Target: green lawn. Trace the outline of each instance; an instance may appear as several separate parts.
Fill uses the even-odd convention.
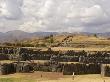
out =
[[[0,78],[0,82],[37,82],[37,81],[30,79],[17,78]]]

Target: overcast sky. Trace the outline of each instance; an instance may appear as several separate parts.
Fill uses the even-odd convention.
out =
[[[44,31],[49,31],[68,32],[106,32],[110,32],[110,0],[0,0],[0,32],[4,32],[12,30],[21,30],[29,32]]]

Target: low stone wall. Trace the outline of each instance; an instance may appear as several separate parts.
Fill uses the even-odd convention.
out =
[[[110,77],[110,64],[105,64],[101,65],[101,74],[104,78],[104,75],[106,77]]]
[[[0,74],[3,75],[11,74],[16,72],[16,68],[14,64],[10,63],[10,64],[5,63],[1,65],[0,66]]]
[[[7,63],[9,64],[5,63],[0,65],[0,74],[3,75],[12,74],[17,72],[20,73],[28,73],[33,72],[33,67],[29,64],[27,63],[21,62],[19,63],[9,63],[11,64]]]
[[[66,75],[72,75],[74,71],[75,75],[89,74],[100,74],[101,73],[101,69],[99,64],[66,64],[65,66],[64,64],[63,74]]]

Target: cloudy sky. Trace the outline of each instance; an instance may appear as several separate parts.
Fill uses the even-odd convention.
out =
[[[21,30],[29,32],[44,31],[49,31],[68,32],[106,32],[110,32],[110,0],[0,0],[0,32],[4,32],[12,30]]]

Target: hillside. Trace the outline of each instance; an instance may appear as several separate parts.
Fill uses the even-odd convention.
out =
[[[0,42],[9,42],[16,41],[17,39],[17,41],[30,39],[33,38],[45,36],[48,36],[52,34],[58,34],[55,32],[38,32],[30,33],[19,30],[15,30],[13,31],[9,31],[5,33],[0,32]]]
[[[59,35],[55,38],[57,38],[60,40],[64,38],[62,37],[66,37],[61,35],[68,35],[66,36],[71,35],[76,35],[74,34],[79,35],[88,35],[86,36],[94,35],[94,33],[82,32],[77,33],[77,32],[72,33],[64,32],[58,33],[60,32],[34,32],[32,33],[26,32],[19,30],[15,30],[13,31],[9,31],[4,33],[0,32],[0,42],[10,42],[18,40],[18,41],[22,40],[33,39],[31,38],[41,37],[45,37],[51,35]],[[96,33],[97,36],[110,38],[110,32],[106,32],[108,33]],[[58,38],[59,36],[60,38],[61,39]]]
[[[45,37],[39,38],[34,38],[29,40],[25,40],[24,39],[23,44],[30,44],[37,47],[51,47],[49,46],[54,47],[66,47],[81,48],[109,48],[110,44],[110,40],[106,38],[102,37],[98,37],[91,35],[87,36],[89,35],[85,35],[75,34],[69,35],[59,34],[61,35],[57,35]]]

